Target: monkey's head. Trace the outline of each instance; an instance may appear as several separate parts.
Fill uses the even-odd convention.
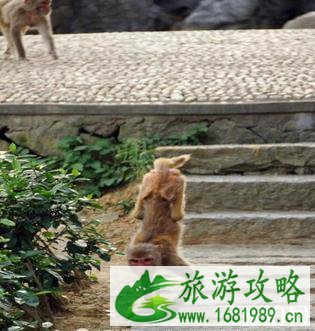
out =
[[[24,0],[24,6],[25,10],[30,11],[36,10],[41,14],[46,15],[50,12],[51,8],[51,0]]]
[[[145,243],[141,244],[132,245],[128,248],[127,253],[128,265],[133,266],[159,266],[162,264],[162,260],[161,253],[158,246],[153,244],[148,243]]]

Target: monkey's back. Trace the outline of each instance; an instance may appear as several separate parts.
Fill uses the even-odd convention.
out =
[[[172,243],[176,246],[179,240],[181,232],[181,224],[174,221],[171,217],[170,206],[170,202],[164,199],[160,195],[152,194],[144,203],[144,215],[141,227],[136,235],[135,240],[136,243],[150,242],[154,239],[158,238],[161,236],[167,236]]]

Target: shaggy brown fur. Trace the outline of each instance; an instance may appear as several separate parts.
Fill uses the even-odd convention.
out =
[[[147,243],[152,244],[151,250],[155,247],[160,252],[162,260],[162,265],[186,265],[186,262],[181,259],[178,255],[178,247],[181,236],[181,225],[178,221],[184,218],[185,192],[186,185],[185,178],[177,168],[182,167],[189,159],[190,155],[184,155],[179,157],[169,159],[163,158],[157,159],[154,163],[154,169],[144,176],[138,197],[134,212],[134,216],[143,220],[142,226],[135,236],[128,251],[129,253],[128,258],[132,256],[133,249],[139,244]],[[144,255],[148,253],[144,251]]]

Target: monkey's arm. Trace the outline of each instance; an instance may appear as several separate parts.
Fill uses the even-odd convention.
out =
[[[142,219],[143,217],[144,201],[141,196],[141,187],[139,192],[135,206],[133,211],[132,214],[133,217],[138,219]]]
[[[151,184],[150,182],[150,178],[149,174],[148,174],[144,176],[143,179],[139,192],[135,206],[132,216],[138,219],[143,219],[144,207],[144,199],[149,196],[152,190]]]
[[[178,187],[176,194],[171,206],[171,217],[174,221],[178,221],[184,218],[185,198],[185,183],[183,179]]]

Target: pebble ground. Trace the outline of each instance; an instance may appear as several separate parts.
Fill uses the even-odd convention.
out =
[[[223,103],[243,103],[250,102],[310,100],[315,99],[315,30],[263,30],[233,31],[222,31],[152,32],[61,35],[55,36],[59,58],[56,62],[50,58],[39,36],[24,36],[29,62],[19,62],[15,58],[5,59],[2,54],[5,47],[4,39],[0,36],[0,103],[7,104],[61,104],[82,104],[86,103],[99,104]]]

